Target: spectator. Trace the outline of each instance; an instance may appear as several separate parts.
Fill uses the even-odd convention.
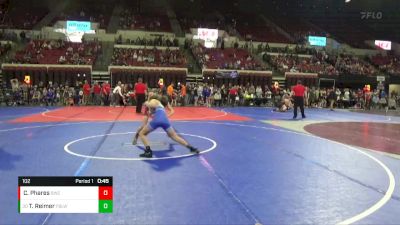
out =
[[[216,106],[220,107],[221,105],[222,99],[221,90],[219,89],[217,89],[214,93],[213,99],[214,97],[215,106]]]
[[[101,87],[97,81],[96,81],[93,87],[94,99],[93,101],[95,105],[101,105]]]
[[[205,102],[204,102],[206,106],[207,107],[211,107],[210,101],[211,91],[210,89],[206,84],[203,89],[202,96]]]
[[[55,93],[53,88],[52,87],[50,88],[49,89],[46,94],[46,106],[50,106],[48,105],[52,106],[54,105],[55,97]]]
[[[231,106],[235,106],[235,102],[238,100],[240,100],[236,98],[240,97],[238,95],[238,88],[235,84],[229,91],[229,102]]]
[[[89,104],[91,88],[90,85],[87,80],[84,81],[83,90],[82,103],[83,105],[87,105]]]
[[[167,88],[167,93],[169,100],[170,103],[172,103],[173,96],[174,92],[174,85],[172,82]]]
[[[110,95],[111,89],[110,85],[107,81],[102,84],[102,93],[103,105],[108,106],[110,103]]]
[[[143,79],[141,78],[142,77],[138,78],[138,82],[135,85],[134,89],[134,93],[136,97],[136,104],[137,102],[136,109],[136,113],[141,113],[142,111],[142,106],[145,101],[145,100],[147,93],[147,86],[143,83]]]
[[[297,117],[297,108],[300,107],[301,112],[303,120],[306,117],[304,111],[304,95],[306,91],[306,87],[303,86],[301,80],[297,80],[297,85],[292,88],[292,90],[294,97],[294,114],[293,119],[296,119]]]
[[[337,99],[337,95],[336,94],[335,88],[333,88],[329,90],[329,93],[327,99],[329,103],[330,107],[329,107],[331,111],[335,110],[333,108],[335,103]]]
[[[185,106],[187,99],[186,101],[187,97],[187,89],[185,83],[181,83],[180,93],[181,101],[181,105],[184,106]]]
[[[113,93],[113,106],[121,107],[119,106],[123,105],[123,99],[124,97],[122,93],[122,89],[123,87],[121,82],[119,81],[116,87],[114,88]]]

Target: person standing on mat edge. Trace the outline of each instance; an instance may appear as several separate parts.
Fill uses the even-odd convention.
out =
[[[83,95],[82,104],[84,105],[88,105],[89,103],[89,101],[91,89],[90,85],[87,80],[84,81],[83,90]]]
[[[134,93],[136,97],[136,113],[141,113],[142,111],[142,106],[145,101],[145,97],[147,93],[147,88],[146,84],[143,83],[143,79],[140,77],[139,76],[138,81],[135,85],[134,89]]]
[[[332,111],[334,111],[334,105],[337,99],[336,90],[335,92],[335,87],[333,87],[330,91],[327,97],[327,98],[329,102],[331,112]]]
[[[296,85],[293,87],[292,88],[292,92],[294,100],[294,114],[293,119],[296,119],[297,117],[297,108],[300,107],[302,118],[306,118],[304,111],[304,95],[306,91],[306,87],[302,85],[302,84],[301,80],[298,80]]]
[[[113,90],[113,106],[120,107],[122,104],[123,106],[123,101],[122,86],[123,86],[120,80],[117,84],[117,85]]]

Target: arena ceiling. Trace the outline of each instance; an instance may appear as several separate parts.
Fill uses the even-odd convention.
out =
[[[190,14],[205,15],[213,11],[218,11],[224,14],[234,15],[242,12],[248,14],[259,15],[263,15],[267,17],[283,17],[292,18],[294,23],[300,19],[304,19],[322,27],[326,25],[326,22],[333,24],[347,24],[351,26],[358,26],[366,32],[374,34],[379,34],[378,37],[386,37],[396,41],[400,41],[400,0],[352,0],[347,3],[343,0],[165,0],[170,2],[173,6],[176,12],[185,12]],[[135,3],[143,7],[150,7],[155,4],[159,8],[162,1],[158,0],[68,0],[73,4],[79,4],[82,2],[96,2],[96,4],[112,1],[117,4],[124,2],[134,5]],[[10,1],[12,6],[29,3],[35,5],[46,5],[51,10],[57,1],[49,0],[0,0],[0,2]]]

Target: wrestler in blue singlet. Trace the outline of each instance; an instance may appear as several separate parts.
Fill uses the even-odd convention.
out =
[[[165,107],[171,108],[171,116],[173,111],[168,102],[165,98],[155,98],[156,101],[151,100],[145,103],[149,117],[152,117],[152,121],[148,122],[147,126],[139,130],[139,136],[143,143],[145,147],[145,153],[138,155],[141,157],[150,158],[154,157],[148,141],[146,137],[149,133],[156,129],[160,127],[165,131],[171,139],[187,148],[193,153],[198,154],[200,153],[198,149],[192,146],[175,132],[170,123]],[[136,143],[135,138],[133,143]]]
[[[171,124],[170,123],[164,106],[160,103],[157,107],[150,110],[150,113],[152,117],[152,119],[149,123],[149,125],[148,125],[151,131],[156,129],[160,127],[165,131],[167,131],[171,128]]]

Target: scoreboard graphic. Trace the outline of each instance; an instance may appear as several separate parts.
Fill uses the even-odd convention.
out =
[[[18,177],[18,212],[21,213],[113,213],[113,183],[112,177]]]

